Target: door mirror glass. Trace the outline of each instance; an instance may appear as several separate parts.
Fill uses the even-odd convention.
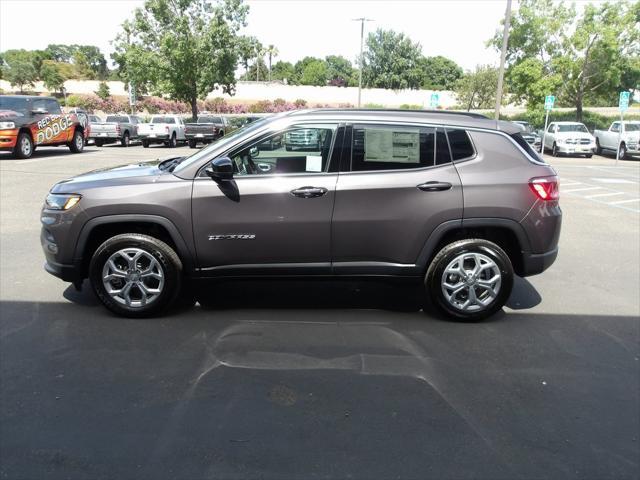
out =
[[[233,163],[229,157],[220,157],[215,159],[211,162],[210,166],[205,169],[205,173],[211,178],[216,181],[222,181],[231,180],[233,177]]]
[[[260,152],[258,146],[254,146],[250,148],[250,156],[252,159],[258,157]]]

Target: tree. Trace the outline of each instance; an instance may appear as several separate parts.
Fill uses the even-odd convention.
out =
[[[582,120],[582,112],[585,104],[609,103],[613,98],[617,98],[616,88],[633,89],[634,75],[625,75],[626,69],[640,53],[640,30],[637,26],[640,16],[640,2],[630,3],[626,1],[613,3],[587,4],[579,16],[574,7],[550,0],[521,0],[519,8],[513,16],[507,53],[507,79],[513,92],[520,98],[526,99],[529,110],[542,105],[544,95],[555,93],[559,106],[572,106],[576,108],[578,120]],[[498,49],[502,41],[501,28],[490,42]],[[538,78],[533,78],[531,72],[537,72]],[[527,76],[533,83],[521,80]]]
[[[22,94],[25,87],[33,86],[38,78],[38,74],[34,64],[34,58],[33,53],[25,50],[9,50],[3,53],[3,57],[5,64],[2,68],[2,76],[13,86],[17,86]]]
[[[410,38],[401,33],[397,33],[391,30],[378,29],[377,31],[369,34],[366,43],[366,48],[363,54],[363,83],[369,87],[386,88],[395,90],[408,88],[413,89],[419,89],[422,79],[419,66],[419,60],[422,56],[420,43],[412,43]]]
[[[103,100],[106,100],[110,95],[110,91],[108,85],[105,81],[101,81],[103,82],[100,82],[98,90],[94,93]]]
[[[300,77],[300,84],[305,85],[323,86],[327,84],[328,76],[328,71],[326,62],[318,59],[307,63],[304,68]]]
[[[423,88],[437,90],[452,90],[455,86],[457,81],[463,76],[463,69],[453,61],[443,56],[435,56],[433,57],[423,57],[419,59],[418,65],[423,77],[421,83]]]
[[[486,66],[477,66],[474,72],[469,72],[462,77],[457,83],[455,89],[459,103],[468,111],[474,109],[490,108],[494,106],[495,102],[498,78],[498,69],[488,65]]]
[[[295,71],[294,66],[289,62],[279,61],[274,64],[272,71],[272,80],[286,80],[290,84],[294,83],[295,75]]]
[[[246,73],[241,76],[241,79],[245,81],[256,81],[256,78],[259,78],[260,72],[266,72],[268,67],[261,57],[257,62],[255,61],[251,64]]]
[[[269,80],[270,82],[272,79],[272,59],[273,57],[277,57],[279,53],[278,49],[273,45],[269,45],[266,49],[266,54],[268,57]]]
[[[238,56],[245,70],[245,77],[248,72],[251,62],[255,62],[256,56],[256,52],[262,49],[262,45],[256,37],[248,36],[240,36],[237,40],[237,48]]]
[[[40,72],[40,77],[47,89],[54,92],[63,91],[65,79],[66,80],[73,77],[73,67],[69,64],[52,60],[44,60]]]
[[[327,75],[329,84],[336,86],[343,86],[345,87],[349,85],[350,81],[354,74],[353,66],[349,60],[341,56],[331,55],[324,58],[327,66]]]
[[[157,92],[168,93],[173,99],[190,103],[193,117],[197,117],[197,100],[204,97],[219,85],[225,93],[233,93],[235,88],[235,70],[238,60],[238,31],[245,23],[247,8],[240,0],[217,0],[213,2],[206,0],[145,0],[144,9],[136,9],[134,19],[123,24],[123,31],[115,41],[116,53],[114,57],[123,68],[123,75],[128,82],[147,87]]]

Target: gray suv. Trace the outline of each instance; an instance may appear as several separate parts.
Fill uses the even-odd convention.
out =
[[[519,126],[472,114],[416,111],[337,110],[325,109],[280,114],[251,123],[190,156],[86,173],[53,186],[43,208],[41,241],[46,259],[45,270],[79,287],[86,277],[103,305],[118,314],[133,317],[157,315],[166,311],[192,279],[261,276],[403,277],[424,283],[426,303],[456,319],[479,320],[499,310],[509,297],[514,277],[542,273],[557,257],[561,219],[556,172],[523,140]],[[303,151],[288,151],[284,144],[272,149],[273,139],[292,137],[301,130],[323,140]]]

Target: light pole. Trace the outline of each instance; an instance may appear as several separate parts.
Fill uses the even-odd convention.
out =
[[[501,57],[496,98],[495,119],[499,121],[500,110],[502,98],[503,81],[504,73],[504,67],[508,42],[512,0],[507,0],[507,4],[506,9],[504,22],[503,37],[501,53]]]
[[[360,66],[359,71],[358,96],[358,108],[362,107],[361,106],[361,93],[362,83],[363,61],[363,49],[364,27],[364,22],[369,21],[373,21],[373,19],[369,19],[364,17],[353,19],[353,21],[361,21],[360,49],[360,53],[359,62]]]

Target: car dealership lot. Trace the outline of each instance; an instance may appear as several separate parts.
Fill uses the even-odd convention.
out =
[[[87,287],[80,293],[43,271],[39,237],[39,208],[51,184],[83,171],[193,152],[188,148],[124,148],[113,145],[71,156],[66,148],[40,148],[30,160],[14,160],[0,153],[1,232],[0,321],[0,478],[287,478],[636,478],[639,473],[639,396],[640,358],[638,330],[640,262],[640,160],[620,161],[608,157],[548,159],[559,170],[564,221],[558,260],[545,274],[517,282],[506,312],[480,324],[454,324],[421,312],[416,288],[402,283],[261,281],[212,283],[199,286],[201,305],[155,320],[127,320],[115,317],[102,308]]]

